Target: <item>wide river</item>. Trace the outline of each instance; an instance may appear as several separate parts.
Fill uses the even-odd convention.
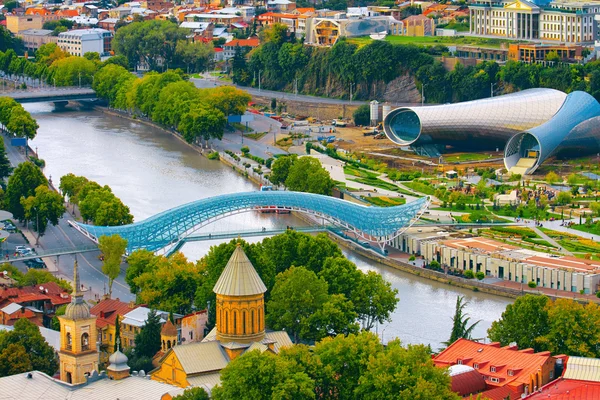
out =
[[[210,161],[171,135],[139,123],[93,111],[70,110],[55,112],[52,104],[25,105],[40,125],[36,138],[30,146],[37,147],[41,158],[46,161],[45,174],[57,183],[61,176],[70,172],[110,186],[116,195],[128,205],[137,221],[176,206],[202,198],[227,193],[257,190],[256,186],[217,161]],[[430,343],[435,351],[450,334],[457,295],[465,295],[469,303],[467,309],[472,321],[480,321],[474,332],[474,338],[484,338],[492,321],[498,319],[510,300],[505,298],[460,289],[417,277],[375,263],[343,249],[345,255],[358,265],[361,270],[376,270],[399,291],[400,301],[390,323],[376,328],[385,342],[398,336],[404,343]],[[231,231],[303,225],[300,220],[292,216],[280,216],[269,214],[246,213],[222,220],[206,228],[206,232]],[[218,241],[186,244],[182,250],[189,259],[196,260],[205,254]]]

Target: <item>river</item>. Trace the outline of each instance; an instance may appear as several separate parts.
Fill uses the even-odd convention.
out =
[[[37,137],[30,144],[46,162],[45,173],[57,184],[61,176],[70,172],[110,186],[116,195],[128,205],[137,222],[157,213],[197,199],[227,193],[257,190],[256,186],[220,162],[208,160],[170,134],[142,124],[94,111],[80,111],[72,109],[56,112],[51,104],[32,104],[25,107],[40,124]],[[449,337],[457,294],[465,295],[469,303],[466,309],[472,321],[480,321],[472,336],[483,339],[492,321],[497,319],[512,300],[449,286],[414,276],[373,262],[344,249],[345,255],[358,265],[361,270],[376,270],[399,291],[400,301],[390,323],[376,327],[385,342],[397,336],[405,343],[430,343],[435,351],[441,343]],[[246,213],[224,219],[205,228],[205,232],[216,232],[304,225],[297,217],[268,214]],[[187,243],[181,251],[189,258],[195,260],[203,256],[218,241]],[[251,241],[262,240],[253,237]]]

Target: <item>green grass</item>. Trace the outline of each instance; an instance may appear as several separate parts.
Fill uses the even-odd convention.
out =
[[[343,169],[345,174],[350,175],[361,178],[372,179],[377,179],[378,175],[377,173],[366,170],[366,169],[354,167],[352,166],[346,165]]]
[[[459,153],[461,154],[456,154],[444,156],[444,160],[449,163],[456,162],[478,161],[492,158],[488,154],[474,153]]]
[[[530,211],[526,208],[523,209],[523,215],[519,215],[519,212],[510,208],[501,207],[501,208],[493,210],[493,213],[500,216],[512,217],[516,218],[518,217],[526,219],[530,219],[534,218],[534,215],[530,213]],[[560,214],[552,213],[548,211],[539,211],[538,216],[539,217],[548,219],[552,217],[556,219],[561,219]]]
[[[595,223],[591,225],[581,224],[583,225],[575,225],[571,226],[571,228],[579,231],[588,233],[598,235],[600,236],[600,223]]]
[[[405,204],[407,199],[399,197],[363,197],[364,200],[371,204],[382,207],[390,207]]]
[[[255,140],[259,140],[267,134],[266,132],[255,132],[257,133],[253,133],[245,134],[244,136],[251,139]]]
[[[349,180],[360,183],[372,186],[378,188],[392,191],[401,192],[401,189],[397,186],[393,184],[386,182],[376,178],[372,179],[366,178],[357,178],[355,179],[349,179]]]
[[[385,39],[385,41],[395,44],[411,44],[428,46],[439,45],[451,46],[456,45],[471,45],[490,48],[501,48],[502,44],[507,43],[514,43],[517,41],[512,41],[500,39],[489,39],[483,38],[458,36],[454,37],[435,37],[429,36],[417,37],[388,35]],[[354,43],[360,46],[365,45],[373,41],[369,36],[360,37],[347,39],[350,43]]]
[[[414,181],[410,182],[404,182],[403,185],[417,192],[422,193],[426,195],[434,195],[436,189],[434,187],[418,181]]]
[[[497,232],[502,234],[513,235],[530,238],[530,239],[539,238],[539,236],[534,231],[529,228],[523,227],[493,227],[489,229],[494,232]]]

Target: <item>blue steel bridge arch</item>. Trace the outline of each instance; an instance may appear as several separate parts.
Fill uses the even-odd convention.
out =
[[[140,249],[156,251],[174,246],[198,229],[225,217],[266,207],[307,213],[316,216],[336,225],[354,232],[360,237],[378,242],[382,246],[399,235],[416,221],[429,205],[429,199],[424,197],[403,205],[391,207],[366,206],[327,196],[307,193],[287,191],[257,191],[222,195],[199,200],[176,207],[135,223],[121,226],[97,226],[73,222],[69,223],[96,243],[101,236],[117,234],[128,240],[128,252]]]

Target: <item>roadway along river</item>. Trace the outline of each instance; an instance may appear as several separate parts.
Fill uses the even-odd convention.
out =
[[[45,173],[57,183],[62,175],[71,172],[110,186],[117,195],[129,206],[137,222],[154,214],[197,199],[227,193],[257,190],[256,186],[243,178],[221,163],[208,160],[172,136],[161,131],[135,122],[97,112],[69,110],[55,113],[51,104],[35,104],[26,106],[40,125],[37,138],[31,144],[46,162]],[[436,350],[450,333],[457,294],[465,295],[470,302],[467,309],[472,321],[482,320],[474,331],[474,337],[483,338],[492,321],[498,319],[511,300],[439,284],[377,264],[344,250],[345,254],[363,270],[377,270],[399,291],[400,301],[391,323],[377,327],[385,342],[397,336],[405,343],[430,343]],[[206,232],[230,231],[302,225],[302,221],[292,216],[279,216],[268,214],[246,213],[222,220],[206,228]],[[191,259],[199,259],[215,242],[188,243],[182,250]]]

